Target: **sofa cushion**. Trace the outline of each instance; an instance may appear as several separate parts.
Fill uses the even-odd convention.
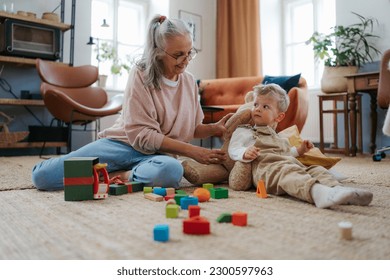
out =
[[[266,84],[273,83],[280,85],[286,92],[289,92],[291,88],[296,87],[298,86],[299,80],[301,76],[301,74],[296,74],[298,75],[288,76],[273,76],[265,75],[264,80],[263,78],[262,84]]]

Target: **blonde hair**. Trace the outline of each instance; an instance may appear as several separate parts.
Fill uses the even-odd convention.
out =
[[[272,84],[262,84],[258,85],[253,88],[253,98],[255,99],[259,96],[270,96],[275,99],[277,100],[277,104],[279,112],[286,112],[288,108],[290,101],[289,97],[286,91],[281,87],[277,84],[276,84],[270,83]]]

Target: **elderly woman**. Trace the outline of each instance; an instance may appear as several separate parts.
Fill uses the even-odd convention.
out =
[[[170,20],[164,16],[157,15],[151,21],[148,28],[147,40],[143,55],[129,74],[125,95],[122,113],[113,126],[99,133],[99,139],[77,150],[58,158],[52,158],[38,164],[33,168],[32,175],[33,182],[36,188],[42,190],[56,190],[63,189],[63,168],[64,160],[73,157],[98,157],[100,162],[108,164],[107,168],[108,172],[131,170],[128,180],[141,182],[150,185],[168,187],[178,187],[183,175],[183,168],[181,164],[175,157],[177,155],[190,157],[203,164],[220,163],[228,157],[224,152],[218,149],[213,150],[195,146],[189,143],[194,138],[203,138],[225,132],[225,124],[230,114],[216,124],[202,124],[204,116],[198,98],[198,89],[194,77],[185,69],[197,53],[192,44],[192,35],[188,26],[182,20]]]

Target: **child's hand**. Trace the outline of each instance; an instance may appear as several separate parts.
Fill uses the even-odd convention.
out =
[[[298,154],[301,156],[307,152],[312,148],[314,147],[313,143],[311,141],[307,140],[303,140],[303,141],[300,147],[297,148]]]
[[[245,152],[243,158],[245,160],[251,160],[251,161],[257,158],[260,152],[260,148],[254,147],[256,146],[250,146],[252,147],[248,147]]]

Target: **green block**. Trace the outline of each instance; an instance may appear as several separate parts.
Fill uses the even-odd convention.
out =
[[[146,193],[152,193],[153,191],[153,187],[149,186],[145,186],[144,188],[143,186],[143,192]]]
[[[93,166],[98,163],[99,163],[99,159],[96,157],[74,157],[64,161],[64,178],[86,177],[94,176],[93,175]]]
[[[120,195],[127,194],[128,192],[128,187],[125,185],[121,185],[113,184],[109,186],[109,194],[112,195]]]
[[[232,215],[229,213],[223,213],[217,218],[217,222],[220,223],[231,223],[232,219]]]
[[[185,191],[180,189],[179,189],[175,190],[176,195],[177,194],[180,194],[187,195]]]
[[[143,191],[144,184],[140,182],[137,182],[134,181],[130,182],[126,182],[125,185],[128,186],[130,185],[131,187],[131,192],[138,192]]]
[[[175,200],[178,205],[180,205],[181,201],[181,198],[189,196],[186,194],[176,194],[174,197]]]
[[[217,199],[228,198],[228,189],[224,188],[210,188],[209,190],[212,198]]]
[[[176,204],[168,204],[166,207],[166,218],[177,218],[179,214],[180,206]]]
[[[204,188],[210,190],[208,189],[214,188],[214,185],[211,183],[205,183],[201,186]]]
[[[65,186],[64,191],[64,195],[65,201],[76,201],[89,200],[93,200],[93,185],[73,185],[71,186]]]

